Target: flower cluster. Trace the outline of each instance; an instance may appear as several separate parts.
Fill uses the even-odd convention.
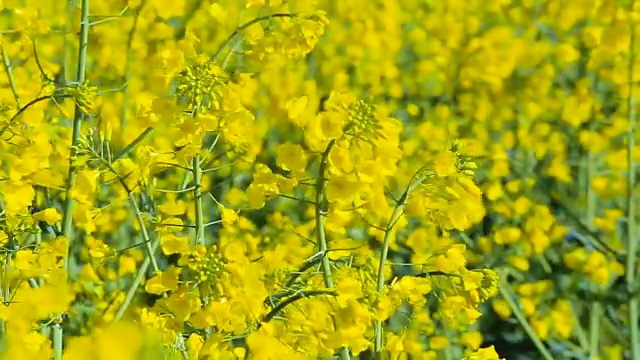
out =
[[[623,1],[547,1],[217,0],[157,0],[49,2],[5,0],[0,45],[4,74],[0,79],[0,358],[245,359],[390,358],[490,360],[520,356],[531,358],[640,358],[638,321],[638,191],[637,98],[640,4]],[[515,354],[512,349],[532,348],[532,354]]]

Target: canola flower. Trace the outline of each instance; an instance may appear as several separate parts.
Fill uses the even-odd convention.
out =
[[[336,1],[332,0],[164,1],[154,0],[53,2],[5,0],[0,28],[0,48],[5,76],[0,78],[0,205],[2,358],[243,359],[299,358],[488,359],[511,358],[510,348],[530,343],[531,359],[640,357],[638,326],[636,172],[636,42],[639,6],[631,1]]]

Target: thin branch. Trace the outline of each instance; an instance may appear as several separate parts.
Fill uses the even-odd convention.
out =
[[[306,298],[311,296],[326,295],[337,296],[336,290],[308,290],[296,292],[292,295],[279,303],[268,313],[265,316],[260,324],[258,324],[258,329],[262,327],[263,324],[268,322],[272,320],[275,316],[287,306],[301,299]]]
[[[227,164],[216,167],[203,170],[202,171],[203,174],[207,174],[206,173],[218,171],[218,170],[233,166],[234,165],[235,165],[234,163],[231,163]]]
[[[131,74],[131,61],[133,54],[132,46],[134,37],[138,26],[140,15],[146,4],[146,0],[142,0],[138,8],[134,17],[132,26],[128,34],[126,47],[127,51],[125,60],[124,73],[124,79],[123,100],[122,108],[121,113],[121,125],[125,125],[127,122],[127,112],[129,105],[129,86],[128,86]]]
[[[380,295],[384,289],[385,279],[385,269],[391,237],[392,230],[402,215],[407,201],[410,195],[430,174],[424,173],[421,169],[413,176],[407,188],[397,203],[389,220],[384,235],[383,244],[378,267],[377,280],[377,291]],[[378,320],[374,324],[375,337],[374,344],[374,352],[379,355],[381,354],[383,346],[383,325],[382,321]]]
[[[326,200],[324,193],[326,182],[323,180],[318,180],[316,187],[315,211],[316,235],[318,242],[319,252],[322,253],[321,262],[321,266],[323,273],[323,279],[326,288],[330,289],[334,288],[331,268],[328,256],[328,245],[324,228],[324,217],[327,210],[323,208]],[[319,179],[324,179],[327,171],[328,161],[329,155],[332,149],[335,144],[335,140],[331,140],[324,151],[321,156],[320,163],[317,175]],[[340,360],[349,360],[350,356],[348,347],[342,347],[340,350]]]
[[[636,215],[635,202],[636,170],[634,160],[635,140],[637,123],[636,112],[636,99],[633,93],[634,87],[630,85],[627,104],[629,127],[627,137],[627,160],[628,164],[627,181],[626,216],[627,234],[627,254],[625,276],[628,293],[634,290],[636,279],[638,248],[638,240],[636,236]],[[630,345],[631,359],[640,359],[640,329],[638,319],[640,316],[639,311],[640,303],[637,298],[633,297],[628,302],[629,339]],[[634,72],[635,56],[635,26],[632,25],[630,35],[630,56],[628,68],[628,76],[630,82]]]
[[[51,83],[55,83],[55,80],[49,77],[44,70],[39,59],[38,52],[37,53],[36,39],[33,39],[32,42],[33,51],[36,63],[37,66],[41,74],[46,81]]]
[[[147,256],[146,256],[140,266],[133,281],[128,290],[124,300],[114,316],[114,322],[121,320],[125,312],[130,305],[151,263],[151,259]],[[158,242],[153,242],[151,245],[152,251],[153,249],[154,253],[158,246]]]
[[[13,75],[11,66],[10,61],[4,49],[4,47],[0,46],[0,50],[2,54],[3,63],[7,77],[8,81],[10,87],[16,103],[18,108],[20,108],[21,104],[17,90],[17,89]]]
[[[180,165],[175,163],[163,162],[159,162],[156,164],[172,167],[178,168],[187,171],[193,171],[193,169],[185,166]]]
[[[177,190],[159,189],[155,189],[153,190],[159,192],[164,193],[173,193],[177,194],[189,192],[195,190],[195,187],[191,187],[189,188]]]
[[[141,142],[154,130],[152,127],[148,127],[129,144],[123,148],[120,152],[116,153],[112,160],[114,162],[126,156],[133,150],[135,146]]]
[[[196,244],[204,245],[204,232],[205,228],[204,219],[204,212],[202,202],[202,174],[200,164],[200,155],[195,155],[192,160],[192,172],[193,176],[194,188],[193,194],[194,194],[196,225],[196,235],[195,240]]]
[[[184,39],[186,35],[186,31],[188,24],[193,17],[203,4],[205,0],[198,0],[185,16],[180,28],[176,31],[175,39],[180,40]]]
[[[288,199],[298,201],[304,203],[310,204],[315,206],[316,204],[315,202],[307,199],[299,198],[292,196],[284,194],[277,194],[277,196]]]
[[[233,40],[236,36],[249,27],[254,24],[265,20],[269,20],[273,18],[292,18],[297,16],[296,14],[286,13],[276,13],[259,17],[258,17],[240,26],[229,35],[227,39],[223,42],[221,46],[212,57],[211,61],[215,62],[224,50]]]
[[[504,299],[520,324],[545,360],[555,360],[542,341],[537,335],[525,317],[521,310],[521,306],[517,303],[508,283],[502,279],[499,288],[500,294]]]
[[[84,118],[84,114],[79,104],[76,101],[73,123],[71,149],[71,153],[69,161],[69,170],[67,178],[65,204],[63,210],[63,218],[62,233],[71,243],[72,239],[72,213],[75,201],[70,194],[75,184],[77,169],[74,163],[77,154],[77,148],[79,144],[81,127]],[[78,64],[76,74],[76,81],[80,84],[84,83],[87,63],[87,51],[89,26],[88,22],[89,6],[89,0],[82,0],[81,17],[81,24],[78,54]],[[67,265],[69,265],[69,259],[67,259]]]
[[[293,285],[300,276],[300,275],[304,274],[307,270],[316,265],[321,261],[324,256],[323,252],[318,252],[304,262],[302,266],[295,272],[292,272],[293,275],[291,277],[287,282],[283,288],[289,288],[293,286]]]
[[[42,101],[54,98],[53,94],[47,96],[43,96],[32,100],[22,107],[18,109],[18,110],[9,120],[3,129],[0,130],[0,135],[2,135],[19,116],[28,109],[32,106]],[[63,94],[58,97],[62,99],[67,98],[71,98],[72,96],[68,94]]]
[[[212,221],[204,224],[203,227],[205,227],[205,228],[210,226],[215,225],[222,223],[222,220],[214,220],[216,221]]]

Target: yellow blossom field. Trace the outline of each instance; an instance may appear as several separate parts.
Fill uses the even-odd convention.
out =
[[[640,86],[640,1],[617,0],[0,0],[0,359],[109,360],[337,359],[392,360],[640,360],[640,196],[640,143],[637,134]]]

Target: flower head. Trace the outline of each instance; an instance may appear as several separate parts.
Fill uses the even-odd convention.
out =
[[[185,97],[189,107],[206,106],[216,109],[221,108],[221,103],[222,91],[227,85],[229,78],[222,68],[207,60],[201,59],[194,64],[187,67],[179,72],[177,79],[177,89],[176,94],[178,98]]]

